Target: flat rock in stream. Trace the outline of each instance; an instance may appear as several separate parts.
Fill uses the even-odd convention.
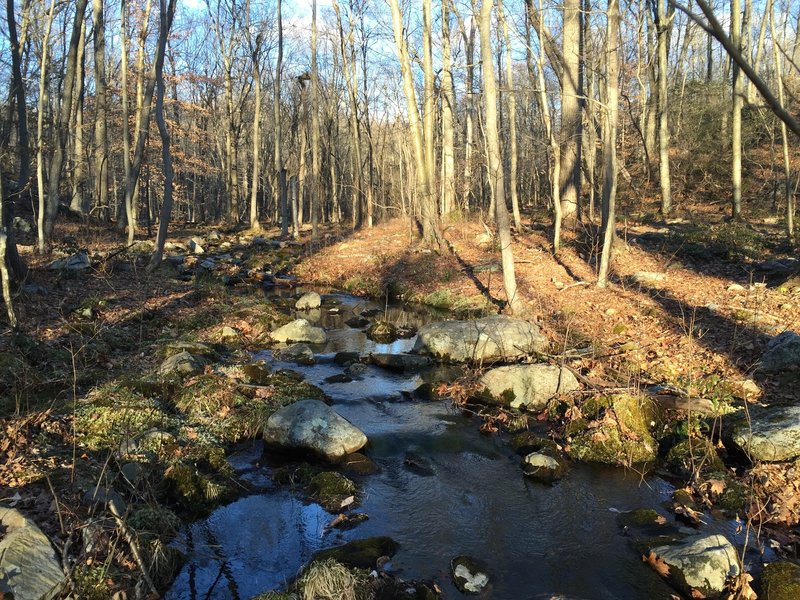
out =
[[[487,371],[480,380],[485,389],[483,395],[486,400],[515,408],[523,407],[534,410],[542,409],[550,399],[558,395],[580,389],[580,386],[574,374],[570,370],[563,367],[544,364],[503,366]]]
[[[407,354],[371,353],[369,357],[370,362],[377,366],[388,370],[397,372],[421,370],[431,365],[432,361],[429,357],[417,355]]]
[[[547,338],[541,333],[537,325],[528,321],[501,315],[495,315],[475,320],[457,320],[432,323],[420,328],[414,348],[414,352],[430,355],[438,359],[456,362],[494,362],[514,360],[536,353],[546,352],[549,345]]]
[[[465,594],[479,594],[489,583],[489,577],[486,571],[478,561],[468,556],[458,556],[452,560],[451,565],[453,580],[459,591]]]
[[[22,515],[18,510],[0,506],[0,598],[10,592],[12,598],[19,600],[49,600],[57,596],[64,580],[64,575],[49,540],[34,522]]]
[[[299,298],[295,305],[298,310],[307,310],[320,308],[322,301],[320,294],[316,292],[308,292]]]
[[[263,440],[268,444],[286,449],[295,449],[312,452],[332,461],[339,461],[348,454],[359,451],[367,442],[366,435],[330,407],[318,400],[302,400],[278,410],[270,416],[264,429]]]
[[[327,336],[323,329],[311,325],[307,319],[297,319],[273,331],[271,334],[272,339],[277,342],[300,342],[316,344],[324,344],[327,340]]]

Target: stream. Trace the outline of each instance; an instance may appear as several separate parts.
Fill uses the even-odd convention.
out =
[[[189,558],[166,599],[244,599],[283,587],[318,550],[355,539],[387,535],[400,543],[400,549],[385,569],[404,579],[434,579],[448,598],[461,598],[450,577],[450,559],[465,553],[485,563],[492,581],[488,597],[505,600],[551,598],[616,599],[669,599],[673,591],[643,560],[617,526],[617,513],[643,507],[658,508],[670,497],[674,487],[659,477],[641,475],[634,471],[595,465],[574,464],[565,478],[551,487],[525,479],[517,457],[499,435],[481,435],[476,420],[463,415],[450,402],[417,400],[410,394],[429,374],[396,374],[369,365],[362,379],[346,383],[326,383],[326,378],[343,372],[333,359],[337,352],[407,352],[413,345],[413,338],[380,345],[367,339],[363,331],[343,324],[352,314],[383,307],[345,295],[334,294],[336,315],[326,303],[314,318],[329,334],[327,345],[315,348],[316,365],[304,366],[275,360],[270,350],[257,354],[279,368],[290,368],[324,390],[339,413],[365,432],[370,442],[363,451],[380,466],[380,473],[357,479],[360,489],[358,512],[369,514],[368,520],[347,531],[325,529],[335,516],[284,487],[271,483],[271,466],[265,464],[260,440],[243,446],[229,459],[242,478],[260,491],[216,510],[208,519],[194,523],[182,535]],[[389,306],[388,321],[416,327],[442,317],[442,313]],[[408,452],[422,459],[426,469],[412,469],[405,463]],[[729,523],[719,525],[732,540]]]

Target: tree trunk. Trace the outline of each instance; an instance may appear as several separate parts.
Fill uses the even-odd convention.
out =
[[[152,271],[160,265],[169,224],[171,216],[172,204],[173,180],[174,176],[170,148],[170,135],[166,125],[164,113],[164,102],[165,88],[163,74],[164,55],[175,12],[176,0],[159,0],[160,12],[160,26],[155,58],[154,71],[157,89],[155,106],[156,120],[162,144],[162,151],[164,182],[164,192],[155,247],[148,270]]]
[[[795,245],[794,211],[795,212],[793,191],[792,191],[788,136],[786,124],[781,121],[781,132],[784,178],[783,185],[786,205],[785,210],[785,218],[787,237],[790,244]],[[782,63],[774,23],[774,12],[771,0],[768,0],[768,16],[772,41],[778,98],[781,104],[784,105],[784,84],[782,70]]]
[[[560,196],[562,219],[564,223],[573,224],[577,221],[581,182],[581,159],[582,119],[581,101],[583,92],[581,77],[581,50],[580,46],[581,30],[581,0],[563,0],[563,40],[562,51],[564,63],[564,70],[562,78],[561,111],[560,168]]]
[[[43,234],[46,240],[51,236],[58,212],[61,177],[69,134],[68,128],[71,120],[72,102],[78,67],[78,54],[87,0],[76,0],[76,10],[71,32],[61,99],[61,107],[54,126],[56,139],[54,154],[50,164],[47,196],[44,213]],[[40,247],[45,242],[40,241]]]
[[[84,112],[83,108],[85,88],[85,34],[86,24],[84,19],[79,46],[77,67],[78,71],[75,82],[76,86],[74,104],[71,112],[74,119],[72,127],[73,135],[72,180],[72,189],[70,199],[70,209],[80,213],[86,212],[84,160],[84,141],[83,137],[84,121]]]
[[[507,93],[506,98],[508,106],[509,136],[509,163],[510,167],[509,176],[509,190],[511,199],[514,222],[517,231],[522,231],[522,227],[518,193],[518,157],[516,123],[516,97],[512,65],[511,49],[508,26],[503,7],[503,0],[498,0],[498,15],[502,24],[504,41],[506,46],[505,61]]]
[[[661,195],[661,213],[665,217],[672,211],[672,205],[669,154],[669,147],[670,143],[668,119],[668,48],[671,29],[665,6],[666,0],[654,0],[657,4],[656,18],[657,36],[658,90],[658,128],[659,150],[659,176]]]
[[[455,209],[455,162],[454,139],[454,114],[456,102],[452,71],[450,35],[450,14],[449,5],[452,0],[442,0],[441,4],[442,14],[442,70],[441,83],[442,89],[441,112],[442,144],[442,173],[441,214],[447,214]]]
[[[620,17],[618,0],[608,0],[606,44],[606,121],[603,130],[603,157],[604,173],[602,203],[602,248],[597,283],[598,287],[606,287],[613,243],[615,236],[615,206],[617,183],[617,166],[616,145],[619,97],[618,88],[619,69]]]
[[[425,144],[422,124],[420,120],[409,53],[403,30],[403,25],[398,0],[388,0],[391,7],[394,35],[400,63],[409,121],[409,126],[413,149],[417,180],[417,192],[422,218],[423,241],[427,244],[434,244],[442,251],[446,250],[446,245],[440,229],[440,223],[429,169],[430,161],[425,154]]]
[[[743,97],[744,90],[743,79],[738,63],[734,62],[732,66],[732,103],[731,126],[732,162],[731,180],[732,184],[732,217],[738,220],[741,216],[742,168],[742,137],[741,137]],[[742,20],[740,0],[731,0],[731,40],[734,46],[741,55],[742,49]]]
[[[46,84],[49,49],[49,40],[52,28],[55,0],[51,0],[42,46],[42,53],[40,65],[39,96],[37,110],[37,133],[36,144],[37,148],[36,163],[38,201],[37,230],[38,239],[36,248],[41,255],[45,252],[46,242],[45,224],[46,204],[45,182],[44,173],[45,168],[44,161],[44,143],[43,134],[44,116],[47,94],[47,88]]]
[[[275,139],[274,148],[274,167],[277,175],[278,187],[278,197],[281,215],[281,234],[284,238],[288,236],[289,220],[289,210],[287,193],[286,174],[283,162],[282,151],[281,95],[281,80],[283,57],[283,33],[282,10],[282,0],[277,0],[278,49],[274,86],[273,110],[274,114],[274,135]]]
[[[260,52],[262,40],[262,35],[258,34],[254,43],[251,47],[251,54],[254,84],[254,92],[255,98],[254,105],[252,141],[253,162],[252,175],[252,182],[250,198],[250,216],[249,221],[251,230],[258,232],[262,230],[258,217],[258,198],[260,175],[260,155],[261,89],[260,60]]]
[[[108,197],[108,160],[107,117],[107,102],[105,58],[105,26],[103,0],[93,0],[94,42],[95,88],[94,171],[95,182],[94,187],[94,200],[99,209],[99,218],[106,221],[110,216]]]
[[[321,201],[321,173],[319,103],[319,77],[317,59],[317,0],[312,0],[312,7],[311,72],[311,111],[312,167],[310,204],[310,217],[312,228],[312,241],[316,241],[318,237],[318,226]]]
[[[496,81],[492,59],[491,36],[491,17],[493,0],[483,0],[480,11],[479,22],[481,53],[481,64],[483,77],[484,97],[485,130],[489,178],[495,199],[495,216],[501,248],[503,280],[509,312],[518,312],[522,306],[517,291],[509,219],[506,203],[503,172],[498,131],[497,96]]]

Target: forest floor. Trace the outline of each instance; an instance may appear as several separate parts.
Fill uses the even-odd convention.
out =
[[[174,341],[232,345],[219,333],[227,326],[237,331],[236,362],[246,362],[247,351],[265,345],[270,329],[283,318],[265,301],[235,283],[245,267],[259,286],[264,275],[296,274],[299,283],[345,290],[356,295],[423,303],[471,316],[497,312],[504,302],[498,247],[481,222],[454,219],[444,226],[452,253],[437,253],[420,245],[409,220],[397,219],[369,230],[324,229],[312,253],[309,230],[297,241],[256,248],[250,236],[240,242],[236,232],[221,233],[235,260],[215,263],[212,276],[201,267],[203,256],[176,249],[187,257],[183,264],[167,261],[156,274],[145,273],[147,252],[123,251],[119,234],[94,224],[64,223],[57,229],[55,256],[67,256],[86,248],[93,267],[80,272],[46,268],[55,257],[37,257],[23,239],[22,252],[32,272],[14,301],[21,329],[0,331],[0,500],[27,511],[62,551],[69,552],[70,528],[86,526],[86,481],[99,488],[119,439],[88,439],[79,429],[76,407],[99,389],[154,373],[164,357],[164,348]],[[515,235],[513,248],[519,292],[525,303],[521,316],[536,321],[552,343],[551,360],[567,364],[588,387],[599,390],[659,385],[679,397],[716,404],[778,403],[797,399],[797,389],[758,370],[768,340],[785,330],[800,331],[800,265],[777,225],[679,222],[663,225],[632,224],[621,227],[608,288],[595,287],[596,229],[566,232],[563,248],[554,256],[545,227],[527,226]],[[782,512],[774,534],[783,543],[800,549],[798,494],[778,496],[791,483],[792,464],[764,470],[772,480],[762,485],[763,492]],[[182,444],[158,478],[193,458]],[[211,229],[176,229],[169,240],[184,243],[191,235],[208,236]],[[98,572],[84,555],[83,584],[91,586]],[[292,382],[275,381],[276,394],[297,394]],[[125,551],[116,560],[135,572],[133,557]],[[156,489],[140,485],[137,492],[148,499],[158,495]],[[182,426],[181,433],[197,444],[198,430]],[[202,464],[213,463],[211,450],[203,449]],[[277,239],[277,229],[262,233],[266,240]],[[125,581],[113,581],[109,589],[125,589]]]

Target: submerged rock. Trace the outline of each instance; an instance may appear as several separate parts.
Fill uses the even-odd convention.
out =
[[[20,600],[48,600],[57,597],[65,577],[49,540],[34,522],[26,518],[17,509],[0,507],[0,597],[4,597],[4,592],[10,592],[12,598]]]
[[[273,331],[271,334],[272,339],[277,342],[302,342],[316,344],[324,344],[327,340],[327,336],[322,328],[313,326],[305,319],[297,319]]]
[[[732,442],[746,452],[753,460],[768,461],[777,461],[790,460],[800,456],[800,405],[792,406],[777,406],[751,410],[750,421],[742,419],[733,425]]]
[[[489,577],[485,570],[476,559],[466,556],[458,556],[452,560],[451,565],[453,580],[460,592],[468,594],[479,594],[489,583]]]
[[[375,365],[388,370],[397,372],[421,370],[431,365],[431,359],[428,357],[410,354],[371,353],[369,357],[370,362]]]
[[[491,362],[516,359],[538,352],[545,352],[548,347],[548,341],[540,332],[537,325],[528,321],[500,315],[496,315],[475,320],[462,321],[458,320],[438,322],[426,325],[419,330],[414,349],[417,353],[428,354],[438,359],[458,362]]]
[[[664,564],[669,570],[668,579],[678,588],[691,595],[693,590],[697,590],[706,598],[717,598],[726,590],[726,581],[739,575],[740,571],[738,554],[735,547],[723,535],[709,535],[707,536],[691,536],[680,542],[673,545],[658,546],[651,549],[651,561],[656,557],[659,565]]]
[[[532,479],[545,483],[552,483],[562,478],[566,471],[566,463],[562,460],[545,453],[537,452],[529,454],[523,458],[521,466],[526,475]]]
[[[315,357],[313,352],[309,346],[303,343],[297,343],[291,345],[280,352],[279,358],[284,361],[297,362],[295,363],[306,365],[312,365],[315,361]]]
[[[368,569],[375,569],[379,558],[393,556],[399,548],[399,544],[389,537],[381,536],[352,541],[346,544],[318,552],[313,558],[313,562],[322,561],[329,559],[333,559],[349,567]]]
[[[339,473],[329,471],[325,471],[314,476],[310,481],[307,487],[308,491],[314,500],[330,512],[337,512],[346,506],[352,505],[354,501],[354,495],[356,492],[356,486],[351,480]]]
[[[536,410],[543,408],[549,400],[557,395],[580,389],[580,385],[572,372],[564,367],[542,364],[522,365],[505,366],[492,369],[485,373],[481,379],[481,383],[485,386],[484,397],[491,402],[516,408],[524,407],[529,409]]]
[[[767,350],[762,357],[761,364],[761,370],[768,373],[780,373],[787,370],[796,369],[800,368],[800,335],[792,331],[784,331],[784,332],[772,338],[768,343]]]
[[[360,450],[367,442],[367,438],[363,432],[322,402],[317,400],[302,400],[278,410],[268,418],[263,436],[265,442],[286,449],[296,449],[314,452],[329,460],[338,461],[346,455]]]

